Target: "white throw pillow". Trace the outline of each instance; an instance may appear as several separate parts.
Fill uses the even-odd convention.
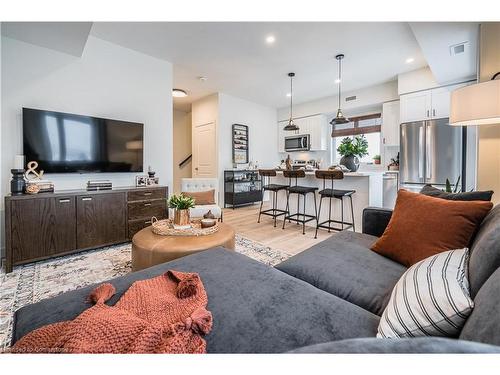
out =
[[[469,249],[465,248],[440,253],[427,258],[413,265],[403,274],[393,289],[390,300],[382,315],[378,329],[377,338],[398,338],[424,336],[435,336],[454,337],[458,336],[473,308],[474,303],[469,294],[468,269]]]

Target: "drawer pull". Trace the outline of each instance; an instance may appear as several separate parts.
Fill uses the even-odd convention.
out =
[[[93,199],[90,197],[89,197],[82,198],[82,201],[90,201]]]
[[[70,201],[70,199],[59,199],[59,202],[62,203],[69,203]]]
[[[144,206],[148,207],[146,206],[150,206],[153,204],[151,203],[144,203]]]
[[[148,196],[152,195],[152,192],[146,192],[145,191],[144,196]]]

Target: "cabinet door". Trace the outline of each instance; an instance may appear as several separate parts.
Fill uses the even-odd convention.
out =
[[[54,202],[54,198],[34,198],[11,201],[11,237],[12,259],[15,263],[51,256],[56,253],[56,234],[58,230],[56,223]]]
[[[431,90],[432,96],[432,118],[438,119],[439,118],[445,118],[449,117],[450,111],[450,98],[451,94],[450,91],[450,87],[443,87],[435,89]]]
[[[328,131],[329,129],[325,116],[319,115],[317,116],[313,116],[308,118],[308,128],[310,136],[311,151],[322,151],[327,150]]]
[[[400,111],[401,123],[411,122],[416,121],[426,120],[431,118],[431,90],[407,94],[400,96]]]
[[[400,134],[399,130],[400,120],[400,102],[398,101],[389,102],[383,103],[382,133],[383,141],[384,145],[391,146],[395,146],[399,145],[400,141]]]
[[[126,225],[126,200],[125,193],[105,193],[101,194],[86,195],[77,197],[77,244],[80,249],[121,242],[127,240]]]
[[[61,253],[68,252],[77,248],[76,239],[76,209],[75,196],[69,197],[60,197],[54,198],[55,206],[55,218],[57,230],[56,231],[56,252]]]
[[[283,127],[287,124],[284,122],[278,122],[278,130],[277,128],[278,134],[278,152],[285,152],[285,147],[284,149],[285,144],[284,140],[285,136],[285,132],[283,129]]]

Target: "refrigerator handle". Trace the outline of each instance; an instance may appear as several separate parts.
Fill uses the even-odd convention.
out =
[[[419,177],[420,179],[424,178],[424,159],[423,161],[424,155],[424,148],[423,150],[424,144],[424,127],[420,125],[419,130],[419,137],[418,142],[419,148],[418,165],[418,169]]]
[[[430,134],[431,129],[430,129],[429,125],[426,125],[426,178],[429,179],[432,177],[432,161],[433,163],[432,156],[432,138]]]

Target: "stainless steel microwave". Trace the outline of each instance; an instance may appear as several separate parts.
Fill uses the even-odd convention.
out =
[[[308,134],[301,134],[303,135],[298,135],[285,137],[285,151],[289,152],[294,151],[309,151],[310,149],[310,135]]]

